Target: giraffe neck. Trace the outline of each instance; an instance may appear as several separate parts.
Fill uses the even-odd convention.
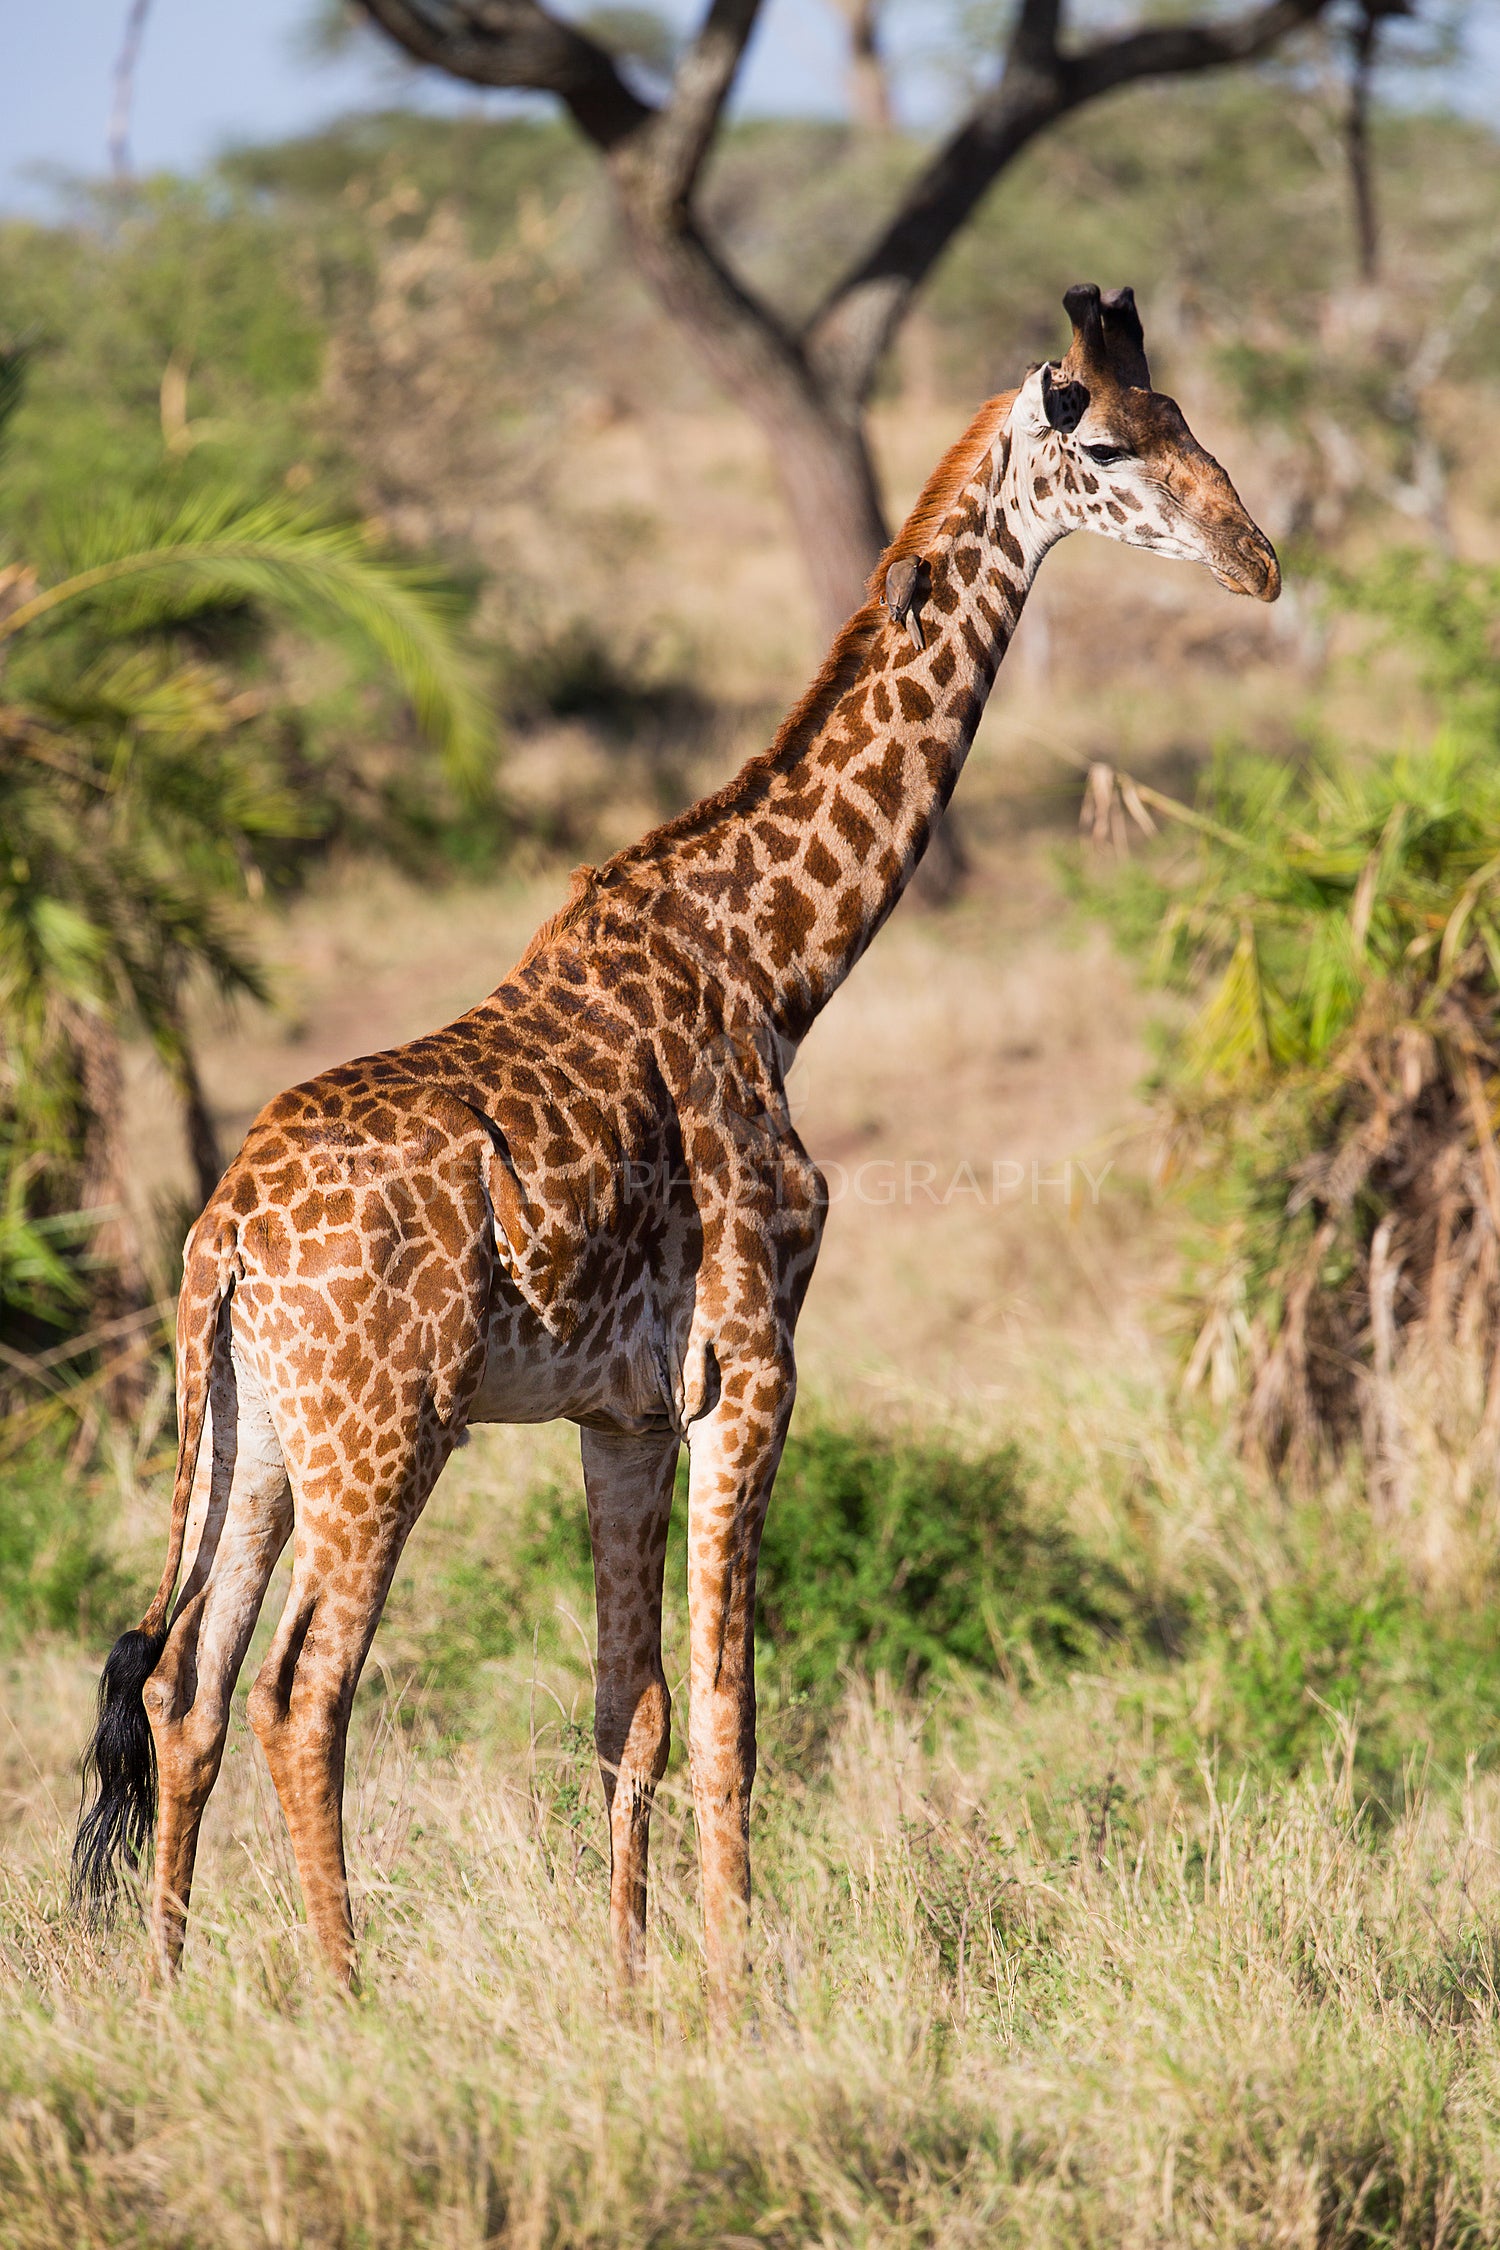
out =
[[[1037,568],[1061,530],[1040,514],[1035,486],[1002,425],[972,468],[934,531],[914,517],[890,552],[920,552],[931,578],[920,614],[926,645],[921,651],[876,601],[851,620],[819,678],[767,753],[749,763],[734,783],[647,841],[669,857],[673,889],[692,916],[715,930],[773,1030],[797,1042],[860,958],[901,897],[953,792]]]

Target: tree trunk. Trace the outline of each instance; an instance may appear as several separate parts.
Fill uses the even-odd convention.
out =
[[[863,427],[844,420],[815,398],[789,399],[764,395],[741,398],[765,434],[809,578],[824,635],[830,640],[866,599],[867,580],[889,538]]]
[[[848,84],[852,119],[862,131],[879,134],[890,130],[893,120],[889,83],[877,33],[878,0],[840,0],[841,10],[849,25],[850,49]]]
[[[184,1043],[178,1074],[178,1086],[183,1105],[184,1121],[200,1209],[206,1205],[221,1180],[225,1168],[222,1151],[191,1048]]]
[[[136,71],[151,0],[131,0],[120,52],[115,65],[108,139],[108,152],[112,175],[117,185],[127,184],[131,178],[130,129]]]
[[[172,1037],[172,1049],[161,1056],[181,1099],[185,1134],[200,1209],[207,1204],[224,1173],[224,1160],[215,1124],[207,1101],[178,995],[163,1004]]]
[[[888,537],[860,408],[841,414],[791,338],[749,299],[679,206],[658,202],[649,176],[637,170],[628,151],[611,165],[624,225],[638,269],[671,318],[682,325],[714,381],[740,404],[769,438],[776,473],[790,510],[824,632],[831,638],[865,599],[865,581]]]

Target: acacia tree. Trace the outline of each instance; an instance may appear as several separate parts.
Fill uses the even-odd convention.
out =
[[[761,10],[761,0],[712,0],[696,33],[684,44],[665,98],[656,106],[632,89],[604,45],[536,0],[357,0],[358,7],[412,58],[474,84],[555,94],[607,164],[631,256],[653,294],[689,337],[716,381],[764,431],[825,625],[835,630],[862,598],[865,579],[887,533],[866,431],[866,410],[886,352],[921,285],[988,189],[1033,140],[1068,114],[1133,82],[1249,63],[1325,14],[1333,0],[1255,0],[1235,11],[1168,23],[1151,21],[1149,0],[1135,28],[1079,43],[1071,35],[1067,0],[1021,0],[998,56],[999,74],[921,167],[868,246],[806,320],[796,324],[749,287],[705,228],[695,199],[735,78]]]

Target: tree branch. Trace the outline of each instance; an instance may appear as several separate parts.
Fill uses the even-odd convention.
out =
[[[685,206],[691,197],[760,10],[761,0],[714,0],[700,31],[684,52],[677,69],[670,98],[644,136],[639,161],[641,184],[662,207]]]
[[[1218,22],[1155,26],[1091,47],[1064,61],[1071,108],[1143,77],[1195,73],[1254,60],[1325,12],[1330,0],[1265,0],[1234,17]]]
[[[796,400],[804,411],[812,411],[812,387],[800,349],[773,312],[736,275],[695,223],[689,201],[759,11],[761,0],[715,0],[677,70],[671,101],[659,112],[644,104],[625,86],[608,54],[585,35],[554,17],[536,0],[358,0],[363,10],[409,53],[474,83],[522,87],[558,95],[606,156],[629,243],[641,273],[671,315],[684,324],[720,382],[743,402],[760,397]]]
[[[1023,0],[1008,49],[1007,69],[1019,63],[1022,67],[1050,69],[1057,61],[1062,20],[1062,0]]]
[[[136,72],[151,0],[131,0],[120,52],[115,66],[108,141],[108,151],[112,175],[117,183],[127,183],[131,177],[130,128]]]
[[[1108,92],[1148,77],[1196,73],[1254,59],[1324,12],[1331,0],[1264,0],[1218,23],[1199,22],[1142,29],[1068,54],[1058,48],[1059,0],[1024,0],[999,83],[980,99],[966,121],[920,173],[878,241],[832,290],[803,330],[803,346],[824,385],[850,410],[866,401],[886,347],[916,290],[996,178],[1037,135],[1072,110]]]
[[[413,58],[473,84],[554,93],[564,102],[582,131],[602,150],[613,151],[658,114],[628,88],[607,51],[582,31],[553,17],[535,0],[357,0],[364,12]]]

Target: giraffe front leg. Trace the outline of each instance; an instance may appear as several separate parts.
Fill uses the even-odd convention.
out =
[[[796,1386],[791,1367],[772,1364],[736,1368],[725,1376],[718,1403],[690,1428],[689,1587],[691,1652],[689,1738],[710,1991],[722,2011],[743,1975],[750,1900],[749,1812],[756,1762],[754,1643],[756,1574],[762,1527],[791,1412]]]
[[[633,1981],[643,1965],[650,1821],[655,1789],[665,1770],[670,1746],[670,1699],[660,1656],[663,1574],[679,1442],[676,1436],[626,1437],[584,1430],[581,1444],[594,1564],[598,1644],[595,1737],[611,1831],[610,1919],[616,1971],[622,1985]]]

